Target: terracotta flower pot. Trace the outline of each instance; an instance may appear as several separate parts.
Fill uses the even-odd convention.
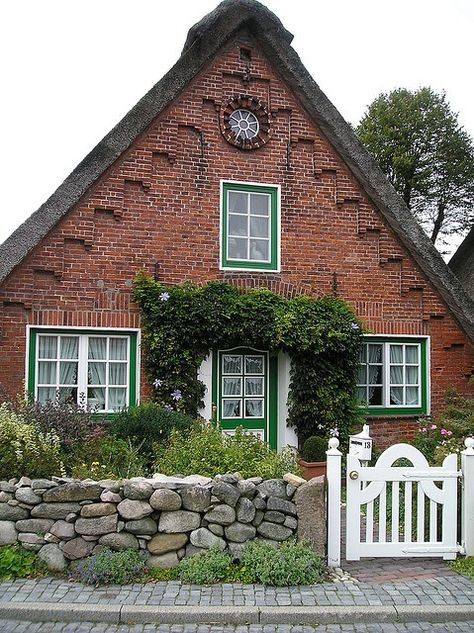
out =
[[[324,477],[326,474],[327,461],[315,462],[307,462],[301,458],[297,461],[303,471],[303,478],[307,480],[323,475]]]

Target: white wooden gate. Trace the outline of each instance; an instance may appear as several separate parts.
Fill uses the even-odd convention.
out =
[[[454,559],[461,549],[457,544],[457,483],[461,473],[457,468],[457,455],[453,454],[446,457],[441,467],[430,467],[426,459],[419,450],[409,444],[396,444],[385,450],[373,467],[364,467],[356,457],[347,454],[346,560],[358,560],[362,557],[442,557],[446,560]]]

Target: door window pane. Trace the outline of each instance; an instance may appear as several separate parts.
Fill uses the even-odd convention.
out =
[[[245,377],[245,395],[263,395],[263,378],[259,377]]]
[[[225,399],[223,402],[223,418],[241,418],[241,400],[234,400]]]
[[[245,404],[245,418],[252,417],[259,417],[259,418],[263,417],[263,399],[246,399]]]
[[[264,356],[245,356],[245,374],[263,374],[264,368]]]
[[[241,390],[242,378],[229,378],[225,377],[227,378],[223,378],[223,395],[235,395],[242,396]]]

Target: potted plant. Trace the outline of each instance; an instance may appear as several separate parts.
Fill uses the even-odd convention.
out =
[[[326,451],[328,448],[328,440],[326,437],[313,435],[307,438],[303,443],[301,451],[301,456],[298,462],[303,471],[303,477],[307,480],[326,474]]]

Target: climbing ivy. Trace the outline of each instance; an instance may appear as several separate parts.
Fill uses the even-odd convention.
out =
[[[316,299],[304,295],[288,299],[265,289],[242,290],[226,282],[214,281],[198,286],[188,282],[181,285],[164,285],[140,272],[135,281],[134,296],[142,314],[145,367],[155,398],[169,409],[176,409],[194,415],[202,403],[205,387],[197,378],[198,369],[210,350],[225,349],[242,346],[268,350],[275,355],[281,350],[288,353],[291,359],[290,387],[288,401],[290,426],[294,426],[300,440],[314,434],[327,435],[336,427],[345,439],[349,427],[356,419],[355,383],[362,328],[350,307],[340,299],[330,296]]]

